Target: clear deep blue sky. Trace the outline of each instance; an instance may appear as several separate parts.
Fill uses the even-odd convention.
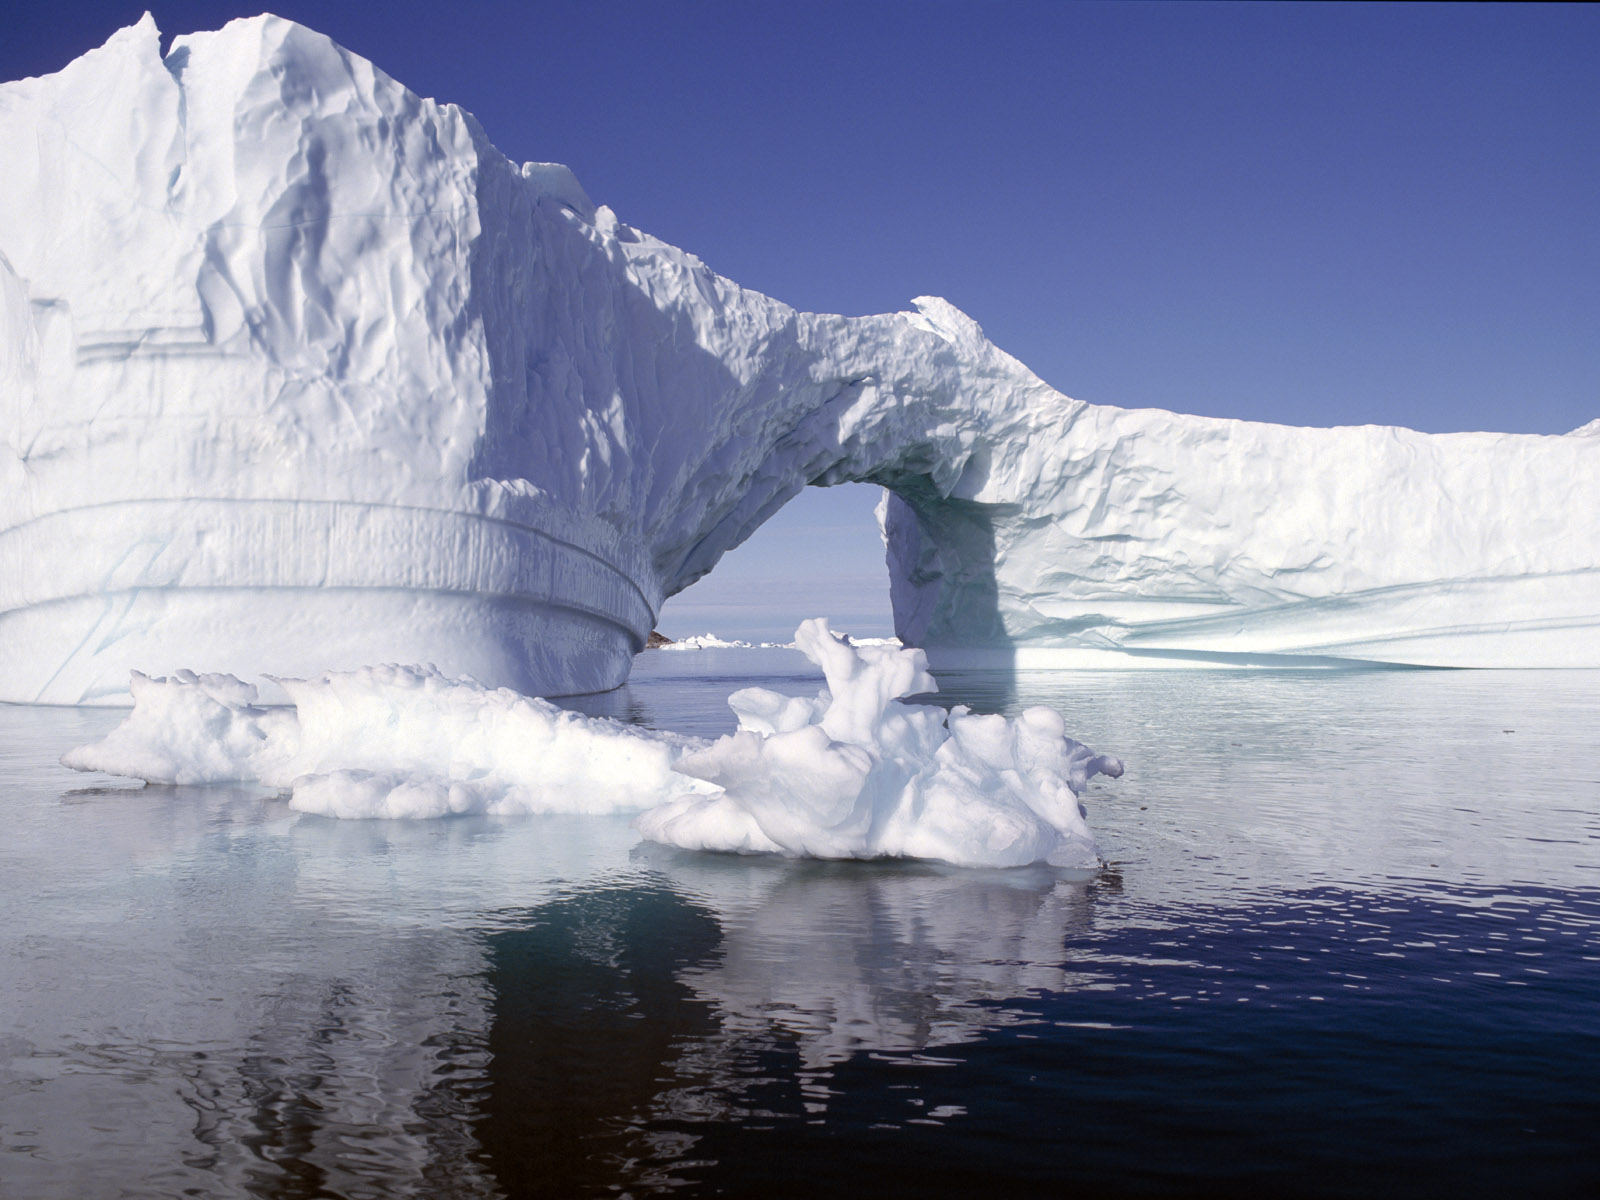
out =
[[[633,224],[696,253],[717,271],[802,308],[850,313],[896,310],[920,293],[941,294],[975,317],[993,340],[1063,391],[1086,400],[1300,424],[1393,423],[1424,429],[1561,433],[1600,416],[1600,7],[831,2],[797,3],[284,3],[273,10],[318,28],[420,92],[468,107],[510,158],[568,162],[593,197]],[[790,593],[797,541],[814,542],[852,578],[881,572],[865,494],[845,493],[781,515],[802,531],[759,536],[679,603],[747,573],[745,610]],[[144,3],[4,3],[0,77],[52,71],[141,14]],[[213,27],[260,4],[151,1],[164,34]]]

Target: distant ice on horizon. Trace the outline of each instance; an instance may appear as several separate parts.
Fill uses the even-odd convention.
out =
[[[778,643],[774,642],[752,642],[735,639],[729,640],[709,632],[704,634],[687,636],[657,647],[657,649],[669,651],[685,651],[709,649],[798,649],[795,642]],[[865,647],[890,646],[897,647],[901,645],[899,639],[891,637],[859,637],[851,635],[843,635],[849,645]]]

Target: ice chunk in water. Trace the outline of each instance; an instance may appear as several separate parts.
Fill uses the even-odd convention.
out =
[[[1093,868],[1099,855],[1077,797],[1095,773],[1120,776],[1123,765],[1068,738],[1060,714],[1038,707],[1011,719],[900,702],[903,696],[936,690],[922,652],[889,645],[853,646],[818,619],[802,624],[795,642],[824,672],[828,688],[808,699],[747,687],[729,698],[740,728],[715,743],[565,711],[544,700],[445,676],[429,667],[378,666],[305,680],[277,679],[293,707],[260,706],[254,687],[226,675],[133,676],[134,710],[107,738],[64,755],[65,765],[163,783],[210,784],[251,781],[288,793],[293,808],[334,817],[418,818],[467,813],[499,814],[643,812],[638,827],[651,840],[687,848],[833,858],[913,857],[989,867],[1047,863]]]
[[[649,840],[690,848],[836,858],[908,857],[937,859],[965,865],[1012,866],[1043,862],[1078,868],[1098,865],[1098,851],[1077,796],[1095,773],[1121,776],[1121,761],[1095,753],[1065,735],[1064,720],[1051,709],[1033,708],[1014,719],[898,702],[906,695],[937,690],[921,651],[888,646],[853,646],[830,631],[824,620],[803,623],[795,644],[822,668],[829,687],[810,702],[751,687],[729,699],[740,721],[739,731],[680,758],[677,770],[718,785],[719,792],[670,800],[640,816],[636,824]]]

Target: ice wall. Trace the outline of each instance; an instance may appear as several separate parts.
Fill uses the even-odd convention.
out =
[[[1087,405],[1050,389],[945,301],[923,298],[912,312],[857,318],[802,313],[734,284],[593,204],[564,166],[509,163],[462,110],[423,99],[317,33],[271,16],[174,39],[165,57],[149,17],[54,75],[0,86],[0,93],[0,660],[0,700],[126,703],[128,668],[309,674],[381,661],[418,661],[533,693],[588,691],[621,682],[664,597],[696,580],[806,484],[883,483],[897,631],[940,666],[973,658],[1107,665],[1376,661],[1449,665],[1600,665],[1600,439],[1289,428]]]

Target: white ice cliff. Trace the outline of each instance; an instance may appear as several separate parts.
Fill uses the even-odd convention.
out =
[[[803,313],[736,285],[592,204],[566,167],[508,162],[461,109],[421,98],[312,30],[269,16],[175,39],[165,57],[149,17],[53,75],[0,86],[0,700],[125,704],[129,668],[310,674],[385,660],[425,662],[496,685],[552,695],[621,683],[664,598],[696,580],[804,486],[860,479],[882,484],[897,632],[940,665],[974,657],[1103,666],[1372,661],[1465,666],[1600,666],[1600,438],[1418,433],[1388,428],[1301,429],[1089,405],[1054,392],[943,300],[919,299],[914,312],[857,318]]]

